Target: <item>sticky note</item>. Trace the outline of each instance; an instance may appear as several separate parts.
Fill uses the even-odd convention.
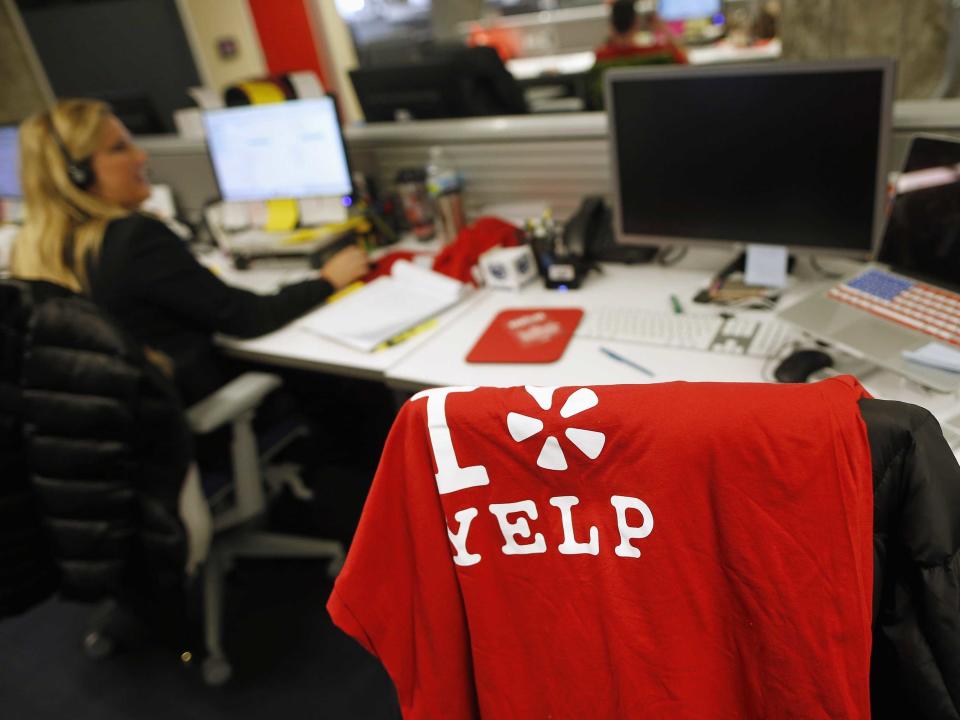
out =
[[[744,282],[748,285],[767,287],[785,287],[787,283],[788,253],[786,246],[747,245]]]
[[[295,199],[278,199],[267,201],[267,216],[265,227],[266,231],[281,231],[290,230],[297,226],[298,218],[298,205]]]
[[[902,356],[907,360],[920,364],[957,373],[960,373],[960,350],[943,345],[934,341],[912,351],[903,351]]]

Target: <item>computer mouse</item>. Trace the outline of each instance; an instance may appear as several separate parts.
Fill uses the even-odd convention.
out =
[[[783,383],[802,383],[807,381],[810,375],[819,370],[833,365],[833,358],[828,354],[820,350],[806,349],[793,352],[780,363],[774,371],[774,375],[777,381]]]

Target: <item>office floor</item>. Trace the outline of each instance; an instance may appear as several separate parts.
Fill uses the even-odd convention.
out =
[[[103,661],[92,661],[85,656],[80,645],[90,607],[52,600],[19,617],[0,622],[0,694],[5,718],[93,720],[175,718],[179,720],[311,718],[325,720],[399,718],[393,686],[379,663],[331,624],[324,606],[331,586],[321,563],[300,561],[268,562],[249,561],[239,566],[228,587],[226,645],[234,665],[234,680],[222,689],[205,688],[197,663],[186,667],[179,661],[177,648],[154,637],[143,638],[136,646]]]

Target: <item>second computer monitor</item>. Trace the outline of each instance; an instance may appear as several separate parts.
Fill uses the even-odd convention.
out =
[[[5,126],[0,128],[0,198],[11,199],[20,199],[22,194],[19,178],[19,163],[18,130],[17,126]]]
[[[238,107],[207,112],[204,117],[209,151],[222,198],[226,201],[248,201],[284,198],[331,197],[348,195],[353,191],[350,171],[333,98],[326,97],[262,105]]]
[[[887,59],[700,68],[631,69],[607,73],[606,86],[614,185],[615,227],[620,242],[646,244],[706,243],[787,245],[790,249],[870,257],[882,226],[895,64]]]
[[[711,18],[718,14],[722,11],[722,0],[659,0],[657,7],[659,16],[668,22],[699,19],[704,18]]]

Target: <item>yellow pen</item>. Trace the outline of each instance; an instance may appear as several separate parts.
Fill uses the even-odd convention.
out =
[[[437,318],[432,318],[424,322],[398,334],[379,344],[375,349],[377,351],[383,350],[401,343],[418,334],[433,328],[437,323]]]

